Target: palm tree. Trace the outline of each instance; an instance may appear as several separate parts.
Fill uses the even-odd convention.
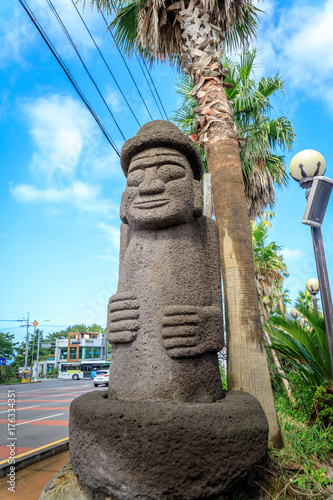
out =
[[[279,314],[274,315],[270,317],[269,321],[264,328],[270,336],[272,344],[271,347],[286,356],[291,361],[291,365],[296,371],[300,373],[306,384],[312,387],[323,386],[330,386],[332,383],[332,377],[328,347],[323,316],[309,307],[298,304],[298,310],[302,316],[306,319],[306,322],[300,322],[299,320],[286,318]]]
[[[273,207],[276,198],[275,191],[275,186],[285,186],[287,182],[287,176],[285,170],[284,157],[274,154],[276,147],[290,150],[294,141],[295,136],[291,122],[285,117],[271,119],[269,114],[272,109],[269,98],[278,91],[283,93],[284,83],[278,73],[273,77],[263,78],[257,83],[253,75],[257,49],[241,53],[239,62],[234,62],[228,57],[224,58],[223,66],[229,69],[229,74],[225,78],[225,82],[230,83],[233,88],[226,88],[226,92],[235,125],[236,125],[239,137],[239,146],[249,218],[253,219],[261,215],[268,206]],[[181,75],[177,85],[177,92],[183,97],[183,101],[173,117],[173,121],[187,134],[197,140],[194,109],[199,105],[191,93],[194,86],[185,75]],[[201,148],[203,155],[205,151]]]
[[[143,57],[153,58],[174,63],[187,74],[194,83],[193,93],[199,104],[195,111],[199,143],[205,148],[209,172],[212,176],[212,190],[216,218],[220,236],[221,265],[224,283],[226,323],[228,347],[228,388],[246,391],[257,397],[265,410],[269,423],[271,444],[281,447],[282,439],[273,399],[256,292],[251,238],[238,143],[238,134],[232,118],[225,89],[229,84],[224,81],[227,71],[221,63],[225,34],[231,30],[230,42],[234,44],[254,34],[257,23],[257,12],[250,0],[215,1],[211,0],[181,0],[174,3],[157,0],[91,0],[91,4],[111,14],[117,13],[111,26],[115,27],[115,37],[120,46],[129,53],[137,48]]]
[[[277,291],[281,291],[284,278],[289,275],[286,265],[280,252],[281,248],[274,242],[266,243],[271,223],[267,218],[262,217],[259,222],[251,221],[250,223],[252,234],[254,261],[254,268],[261,313],[263,318],[267,318],[274,304],[275,295]],[[266,216],[271,217],[271,213]]]

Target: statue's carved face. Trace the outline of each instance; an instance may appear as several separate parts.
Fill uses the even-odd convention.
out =
[[[194,205],[194,184],[199,182],[193,180],[193,173],[189,163],[185,156],[176,150],[165,148],[151,148],[140,153],[133,157],[130,164],[127,177],[127,183],[122,202],[122,217],[131,226],[141,228],[150,228],[154,229],[188,222],[193,219]]]

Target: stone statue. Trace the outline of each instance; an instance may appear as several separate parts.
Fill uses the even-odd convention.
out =
[[[112,345],[109,392],[93,391],[76,398],[70,406],[69,433],[71,464],[79,486],[68,494],[79,498],[78,488],[85,488],[85,498],[95,498],[101,491],[117,500],[196,500],[214,498],[229,491],[236,482],[250,473],[256,464],[261,464],[267,455],[268,429],[267,420],[259,401],[245,392],[222,390],[217,353],[222,347],[222,313],[218,234],[215,222],[202,215],[202,195],[201,188],[202,162],[197,146],[174,125],[163,120],[145,124],[133,138],[127,141],[121,150],[121,165],[127,178],[126,188],[122,198],[120,214],[122,219],[118,292],[109,299],[107,336]]]
[[[197,146],[174,125],[164,121],[155,121],[143,126],[135,137],[126,142],[121,152],[121,162],[127,181],[121,204],[121,237],[119,283],[117,293],[110,298],[108,314],[108,339],[112,346],[112,358],[108,396],[121,400],[166,399],[180,401],[213,402],[223,397],[217,354],[222,348],[222,312],[220,270],[217,224],[202,215],[202,193],[200,181],[202,173],[202,165]],[[161,140],[168,140],[168,147],[161,145]]]

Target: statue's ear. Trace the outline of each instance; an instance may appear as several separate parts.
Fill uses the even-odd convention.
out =
[[[127,203],[127,198],[126,189],[122,195],[120,209],[120,217],[121,221],[125,224],[129,224],[128,223],[126,215]]]
[[[194,203],[194,217],[200,217],[203,213],[203,196],[202,187],[200,181],[196,180],[193,180]]]

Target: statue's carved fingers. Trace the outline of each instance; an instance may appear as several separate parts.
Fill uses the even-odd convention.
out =
[[[129,291],[117,293],[110,298],[108,310],[108,326],[107,337],[109,342],[114,344],[119,343],[125,343],[132,342],[136,338],[139,327],[139,303],[134,293]]]
[[[122,343],[126,343],[131,342],[135,340],[137,335],[136,331],[129,331],[123,330],[125,331],[113,332],[109,332],[108,330],[107,337],[108,341],[113,344]]]

